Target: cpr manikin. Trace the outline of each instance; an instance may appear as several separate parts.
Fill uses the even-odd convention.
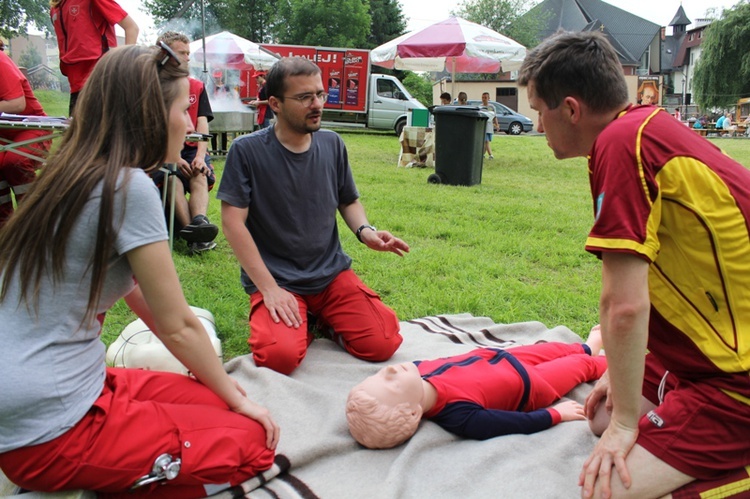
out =
[[[107,350],[106,361],[109,366],[115,367],[136,368],[157,371],[173,372],[188,375],[188,371],[167,349],[154,333],[150,330],[141,319],[137,319],[126,326],[122,332]],[[222,350],[221,343],[216,334],[215,320],[212,314],[207,310],[195,307],[190,307],[194,313],[200,320],[209,336],[212,345],[217,356],[222,360]]]
[[[565,401],[549,407],[580,383],[597,380],[606,371],[606,359],[599,355],[602,346],[600,330],[597,325],[591,331],[587,344],[543,343],[507,349],[479,348],[465,354],[433,360],[410,362],[385,367],[353,388],[347,400],[346,413],[351,434],[359,443],[370,448],[389,448],[401,444],[415,433],[422,417],[432,420],[447,430],[465,438],[486,439],[513,433],[532,433],[546,429],[560,422],[585,419],[583,407],[575,401]]]

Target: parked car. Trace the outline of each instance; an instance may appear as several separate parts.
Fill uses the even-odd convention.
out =
[[[499,126],[499,130],[511,135],[519,135],[523,132],[528,132],[532,130],[534,126],[532,120],[525,116],[514,111],[501,103],[494,101],[489,101],[489,104],[493,106],[495,111]],[[466,104],[474,106],[482,106],[481,100],[469,100]]]

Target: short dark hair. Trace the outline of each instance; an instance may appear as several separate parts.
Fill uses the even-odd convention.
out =
[[[616,52],[608,40],[600,32],[558,32],[544,41],[527,54],[519,73],[518,82],[519,86],[527,86],[533,81],[536,95],[551,109],[556,109],[566,96],[576,96],[594,111],[606,112],[622,108],[627,104],[628,98],[627,86],[619,59]]]
[[[266,89],[268,96],[283,97],[287,78],[297,76],[308,76],[322,73],[320,68],[307,58],[295,56],[296,57],[285,57],[276,62],[266,76]]]
[[[440,94],[440,99],[444,100],[451,101],[451,94],[447,92],[442,92],[444,93]]]

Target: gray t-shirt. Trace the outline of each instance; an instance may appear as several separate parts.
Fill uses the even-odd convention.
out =
[[[338,274],[351,266],[351,259],[344,253],[339,240],[336,215],[339,205],[354,202],[359,196],[352,176],[344,143],[335,132],[323,130],[313,133],[311,146],[306,152],[297,154],[286,149],[276,138],[273,126],[234,140],[229,151],[217,198],[235,207],[248,208],[246,225],[258,248],[262,259],[280,287],[299,294],[314,294],[323,291]],[[242,268],[241,280],[246,292],[250,294],[258,290]]]
[[[12,283],[5,301],[0,304],[0,364],[2,371],[0,378],[0,453],[18,448],[47,442],[65,433],[83,417],[101,393],[105,374],[105,347],[100,338],[100,324],[96,319],[83,323],[91,281],[89,265],[95,248],[101,188],[101,183],[83,209],[69,237],[64,273],[57,285],[48,277],[43,277],[39,298],[38,314],[24,304],[19,305],[17,281]],[[140,246],[167,239],[166,226],[157,187],[144,171],[124,167],[118,183],[120,187],[127,171],[131,180],[115,195],[114,218],[115,236],[114,250],[110,257],[98,313],[106,312],[116,301],[132,290],[134,283],[132,271],[124,253]]]

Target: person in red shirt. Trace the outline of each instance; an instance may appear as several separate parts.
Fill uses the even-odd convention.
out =
[[[112,47],[118,46],[113,25],[118,24],[125,32],[125,45],[135,44],[139,33],[139,28],[133,19],[113,0],[52,0],[50,15],[57,39],[60,56],[60,68],[62,73],[67,76],[70,84],[70,99],[69,112],[72,116],[79,93],[97,61]]]
[[[36,168],[40,166],[39,162],[11,151],[0,152],[0,227],[3,226],[14,210],[11,192],[15,195],[16,202],[20,201],[30,184],[34,181]],[[45,116],[42,106],[35,97],[27,79],[9,56],[0,51],[0,112],[4,113],[41,116]],[[38,130],[24,130],[0,129],[0,137],[14,142],[18,142],[43,136],[49,132]],[[49,150],[50,140],[34,143],[20,149],[31,154],[42,156]]]
[[[214,240],[218,233],[218,226],[210,222],[207,216],[209,201],[209,193],[215,184],[215,176],[210,157],[207,153],[208,142],[185,142],[178,165],[175,199],[175,221],[180,229],[179,234],[188,244],[191,255],[216,248]],[[199,80],[189,77],[189,86],[190,106],[188,110],[193,130],[205,135],[209,133],[209,121],[213,120],[213,113],[204,84]],[[190,59],[189,39],[186,35],[173,31],[167,31],[158,38],[157,44],[164,42],[186,65]],[[156,184],[163,187],[164,173],[159,170],[151,174]]]
[[[260,129],[265,128],[271,125],[271,120],[273,117],[273,113],[268,104],[268,97],[266,89],[266,73],[262,71],[255,72],[256,81],[258,86],[258,98],[255,100],[250,102],[251,105],[256,107],[258,115],[258,123]]]
[[[538,112],[537,131],[543,134],[556,159],[587,157],[593,223],[584,249],[601,259],[600,321],[603,341],[608,357],[608,371],[594,387],[584,406],[594,432],[602,436],[578,476],[583,497],[645,498],[665,497],[747,497],[750,490],[750,308],[747,283],[750,279],[747,250],[750,245],[750,171],[710,142],[696,134],[658,106],[629,104],[628,86],[618,53],[603,34],[596,32],[558,32],[528,52],[519,71],[518,84],[527,89],[530,107]]]

